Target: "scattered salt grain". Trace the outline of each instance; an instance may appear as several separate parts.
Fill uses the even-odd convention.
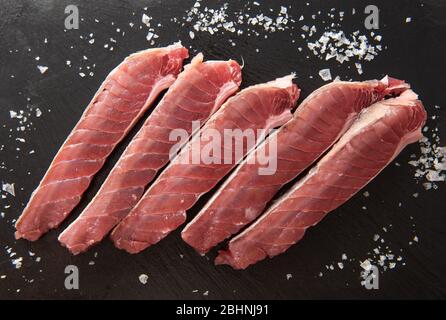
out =
[[[9,111],[10,113],[10,117],[11,119],[16,118],[17,118],[17,113],[15,111],[11,110]]]
[[[48,69],[48,67],[46,66],[37,65],[37,67],[41,74],[44,74]]]
[[[15,196],[15,189],[14,185],[16,184],[12,183],[8,183],[2,182],[2,190],[12,195],[13,196]]]
[[[24,258],[20,257],[16,259],[14,259],[12,260],[12,264],[14,265],[16,269],[20,269],[22,267],[22,263],[23,259]]]
[[[293,277],[292,274],[288,273],[287,275],[286,273],[286,279],[289,280]]]
[[[432,189],[433,184],[429,182],[424,183],[422,184],[425,190],[428,190]]]
[[[148,32],[146,38],[148,41],[151,41],[154,36],[154,33],[152,32]]]
[[[192,8],[188,9],[185,16],[182,17],[182,21],[173,17],[171,20],[181,25],[182,27],[186,25],[191,27],[196,32],[205,32],[211,34],[228,32],[240,34],[245,33],[249,36],[268,36],[264,33],[273,33],[279,31],[283,31],[290,28],[288,24],[289,21],[294,22],[292,18],[288,13],[287,7],[281,5],[280,11],[272,15],[273,9],[270,9],[268,14],[265,12],[260,12],[260,4],[252,3],[257,6],[256,13],[249,7],[238,10],[228,10],[230,3],[224,3],[217,7],[211,8],[206,6],[202,7],[200,1],[196,1]],[[237,45],[233,41],[232,46]]]
[[[421,155],[417,158],[415,154],[411,155],[412,160],[407,163],[416,168],[415,169],[414,175],[417,180],[425,179],[432,184],[424,186],[426,190],[436,190],[438,187],[437,182],[443,182],[446,178],[443,172],[446,170],[446,147],[440,147],[440,138],[438,134],[438,128],[426,127],[423,129],[424,137],[419,141],[420,151]]]
[[[359,75],[363,74],[362,66],[361,63],[355,63],[356,68]]]
[[[325,81],[329,81],[332,80],[331,72],[330,69],[323,69],[319,71],[319,74],[321,78]]]
[[[359,30],[347,35],[342,30],[338,31],[333,30],[331,31],[325,31],[318,39],[313,42],[307,42],[307,47],[314,55],[327,60],[333,58],[338,62],[342,64],[353,59],[370,61],[374,59],[382,49],[381,44],[373,44],[371,40],[377,41],[373,38],[369,39],[366,35],[360,35]]]
[[[147,284],[148,280],[148,275],[146,274],[141,274],[140,273],[139,278],[140,283],[145,284],[143,285]]]
[[[426,176],[426,178],[428,181],[435,182],[445,181],[446,179],[446,175],[442,174],[441,174],[437,171],[432,170],[428,170],[428,172]],[[444,171],[444,167],[440,167],[443,169]]]
[[[367,271],[371,270],[372,265],[371,264],[369,260],[368,259],[364,260],[364,261],[360,263],[361,268],[362,268]]]
[[[150,22],[152,19],[152,17],[150,17],[144,13],[142,16],[142,20],[141,18],[142,23],[146,25],[148,27],[150,27]]]

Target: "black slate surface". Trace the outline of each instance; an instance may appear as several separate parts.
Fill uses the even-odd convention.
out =
[[[216,267],[211,263],[216,251],[202,258],[180,240],[179,229],[155,246],[137,255],[130,255],[114,248],[108,239],[85,254],[73,257],[55,241],[61,230],[78,215],[92,197],[132,136],[122,143],[94,180],[80,205],[62,226],[34,243],[14,240],[12,221],[19,216],[32,191],[37,185],[55,154],[108,72],[128,54],[150,46],[146,40],[147,26],[140,29],[142,12],[152,16],[158,38],[154,46],[162,46],[180,40],[194,52],[202,51],[207,59],[244,59],[243,87],[295,72],[304,97],[324,83],[318,75],[320,69],[328,67],[343,79],[365,80],[390,75],[407,80],[422,99],[430,116],[437,115],[436,119],[428,122],[429,126],[438,127],[440,137],[445,139],[445,117],[446,100],[444,96],[446,1],[374,1],[380,10],[380,28],[376,33],[383,36],[382,45],[387,47],[371,62],[363,63],[364,74],[359,75],[352,63],[339,64],[318,59],[309,52],[298,28],[304,24],[317,26],[319,36],[325,25],[319,15],[313,21],[310,16],[320,11],[324,15],[332,8],[346,13],[341,27],[346,33],[356,30],[366,31],[363,26],[365,1],[309,1],[282,1],[291,7],[287,12],[297,18],[303,13],[305,20],[296,24],[296,29],[258,37],[246,35],[195,33],[195,40],[189,37],[190,25],[181,26],[171,20],[174,16],[180,20],[195,1],[146,1],[2,0],[0,7],[0,178],[3,182],[15,182],[16,195],[0,199],[0,211],[6,214],[0,221],[0,277],[0,298],[59,298],[228,299],[341,298],[446,298],[445,186],[440,182],[438,190],[425,191],[414,178],[414,169],[407,164],[412,153],[420,154],[417,143],[405,149],[396,160],[401,166],[390,165],[366,188],[371,194],[367,199],[360,193],[309,231],[303,241],[281,256],[260,263],[244,271],[235,271],[227,267]],[[361,286],[359,260],[363,260],[377,245],[372,239],[375,233],[385,238],[385,246],[404,258],[397,268],[380,273],[380,290],[367,290]],[[22,133],[16,131],[18,119],[10,119],[9,110],[26,110],[37,107],[43,111],[42,117],[30,116],[27,124],[33,123]],[[79,30],[64,30],[64,7],[69,4],[78,4],[81,17]],[[70,264],[78,266],[80,273],[80,290],[66,290],[64,286],[64,268]],[[78,66],[94,65],[94,76],[80,78]],[[269,7],[279,11],[280,1],[259,1],[263,12],[267,12]],[[229,12],[246,7],[245,1],[229,1]],[[343,253],[356,260],[344,262],[344,270],[337,267]],[[10,261],[23,256],[22,268],[16,270]],[[149,275],[148,284],[142,285],[137,278],[142,272]],[[203,1],[211,7],[221,7],[222,1]],[[45,74],[39,74],[37,64],[50,67]],[[203,204],[203,200],[189,212],[191,218]],[[95,44],[88,44],[89,33],[94,33]],[[416,234],[420,238],[418,243],[408,244]],[[113,46],[113,52],[104,48],[105,42]],[[335,271],[326,270],[325,265],[334,265]],[[126,32],[125,37],[116,32],[116,28]],[[25,143],[15,140],[17,136],[26,139]],[[66,60],[71,60],[72,68],[66,67]],[[406,24],[406,17],[412,17],[412,21]],[[117,43],[111,43],[109,37],[116,39]],[[136,24],[130,29],[129,22]]]

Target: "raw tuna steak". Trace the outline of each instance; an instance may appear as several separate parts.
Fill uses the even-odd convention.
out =
[[[16,224],[16,238],[24,238],[30,240],[36,240],[49,229],[56,228],[68,215],[79,202],[83,193],[88,187],[94,175],[103,165],[106,159],[117,144],[121,141],[143,113],[149,108],[159,93],[171,85],[182,68],[183,60],[188,57],[188,50],[179,44],[176,44],[163,48],[150,49],[133,54],[127,58],[109,74],[88,106],[77,124],[55,157],[44,177],[37,188],[33,193],[29,202]]]
[[[363,82],[335,82],[325,85],[308,96],[300,105],[295,112],[292,119],[277,131],[271,138],[277,145],[277,170],[272,174],[260,174],[260,163],[252,160],[257,158],[261,154],[267,154],[270,149],[270,144],[268,139],[246,158],[231,175],[196,217],[185,228],[182,233],[182,238],[199,252],[204,253],[254,220],[265,208],[267,204],[279,190],[285,184],[297,176],[326,151],[348,128],[362,109],[381,99],[386,95],[403,89],[408,86],[404,82],[386,77],[380,81],[375,80]]]
[[[317,224],[324,216],[344,203],[369,182],[394,159],[405,146],[422,138],[421,129],[426,119],[426,113],[416,94],[412,90],[407,90],[398,97],[378,102],[363,111],[350,128],[310,172],[281,197],[251,226],[229,242],[228,250],[220,252],[215,264],[228,264],[237,269],[243,269],[267,257],[273,257],[285,251],[303,237],[306,229]]]
[[[145,188],[153,179],[159,169],[169,162],[169,151],[176,142],[168,138],[173,129],[184,129],[188,135],[192,134],[192,121],[199,121],[203,123],[221,106],[226,99],[237,91],[241,81],[241,67],[234,61],[208,61],[203,63],[203,56],[199,53],[179,76],[127,148],[102,186],[98,193],[84,211],[59,237],[59,241],[74,254],[87,250],[90,246],[102,240],[111,230],[118,223],[122,220],[143,195]]]
[[[218,139],[207,140],[202,138],[208,134],[218,132],[223,138],[228,129],[251,130],[272,128],[283,124],[291,118],[290,109],[294,106],[299,94],[297,86],[292,83],[292,75],[271,82],[247,88],[228,100],[195,137],[187,144],[176,158],[162,173],[126,218],[116,227],[111,236],[116,246],[131,253],[136,253],[159,241],[185,221],[186,217],[186,210],[192,207],[201,195],[211,190],[236,164],[249,150],[244,143],[242,152],[237,152],[223,143]],[[193,162],[194,152],[198,150],[204,153],[213,143],[219,143],[220,155],[213,155],[218,159],[212,163],[206,164],[201,161]],[[226,147],[229,151],[225,152]]]

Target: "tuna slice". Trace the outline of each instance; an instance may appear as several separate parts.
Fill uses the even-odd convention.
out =
[[[231,175],[191,223],[186,226],[182,233],[183,239],[200,253],[205,253],[220,242],[236,233],[244,226],[256,219],[263,211],[269,202],[282,186],[297,176],[326,151],[348,128],[362,109],[381,99],[387,94],[402,90],[408,87],[404,82],[387,77],[380,81],[375,80],[363,82],[334,82],[324,86],[315,91],[302,102],[294,114],[293,118],[249,155]],[[269,172],[262,172],[264,164],[254,160],[261,155],[266,155],[272,150],[271,143],[277,144],[277,155],[269,154],[276,159],[276,170]]]
[[[243,269],[268,256],[273,257],[285,251],[302,238],[307,228],[316,224],[328,213],[344,203],[369,182],[394,159],[405,146],[418,140],[422,137],[421,130],[426,118],[426,113],[416,94],[408,89],[398,97],[378,102],[363,111],[351,127],[307,175],[298,182],[285,194],[281,197],[251,226],[229,242],[228,250],[220,251],[215,264],[228,264],[237,269]]]
[[[199,53],[179,76],[127,148],[102,186],[98,193],[84,211],[59,237],[59,241],[74,254],[87,250],[90,246],[100,241],[110,232],[112,228],[122,220],[143,195],[145,188],[153,179],[159,169],[169,162],[169,151],[177,142],[169,138],[173,130],[184,129],[188,135],[192,134],[192,121],[205,122],[211,114],[218,110],[225,100],[237,91],[241,81],[241,67],[234,61],[208,61],[203,63],[203,56]]]
[[[103,165],[108,156],[119,142],[128,132],[141,116],[150,106],[159,93],[171,85],[182,68],[183,60],[188,57],[188,50],[179,44],[175,44],[164,48],[149,49],[131,55],[127,58],[109,74],[86,109],[81,118],[64,143],[52,162],[42,181],[33,193],[29,202],[16,224],[16,239],[23,238],[30,240],[36,240],[50,229],[55,228],[64,220],[79,202],[83,193],[88,187],[94,175]]]
[[[291,118],[290,109],[295,105],[299,92],[297,86],[292,83],[292,75],[277,80],[245,89],[227,101],[215,115],[211,118],[197,135],[183,148],[181,152],[161,174],[126,218],[116,227],[111,236],[116,246],[131,253],[136,253],[159,241],[185,221],[186,217],[186,210],[190,208],[196,203],[200,196],[209,191],[237,164],[248,150],[248,144],[244,143],[241,152],[221,142],[220,137],[225,140],[230,128],[242,131],[272,128],[283,124]],[[208,150],[215,150],[209,153],[214,156],[214,161],[201,161],[202,157],[194,160],[198,151],[207,154]],[[215,139],[210,137],[215,134],[221,135]]]

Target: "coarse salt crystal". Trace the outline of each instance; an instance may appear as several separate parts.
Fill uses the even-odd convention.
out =
[[[37,67],[42,75],[43,74],[48,70],[48,67],[46,66],[37,65]]]
[[[139,276],[139,280],[142,284],[146,285],[144,284],[147,284],[148,280],[148,275],[146,274],[140,274]]]
[[[437,171],[432,170],[428,170],[426,177],[427,180],[433,182],[445,181],[446,180],[446,176],[442,174],[441,174]]]
[[[2,182],[2,190],[12,195],[13,196],[15,196],[15,192],[14,183],[6,183]]]
[[[152,32],[148,32],[147,36],[146,37],[146,38],[149,42],[154,36],[154,33]]]
[[[361,75],[363,73],[362,66],[360,63],[355,63],[355,65],[357,69],[358,74]]]
[[[326,68],[328,69],[323,69],[319,71],[319,74],[321,78],[325,81],[329,81],[332,80],[331,72],[330,69]]]
[[[364,260],[364,261],[360,263],[361,268],[362,268],[367,271],[371,270],[372,265],[371,264],[369,260],[368,259]]]
[[[146,25],[148,27],[150,27],[150,20],[153,19],[144,13],[142,16],[142,20],[141,18],[142,23]]]
[[[22,263],[23,259],[24,258],[20,257],[16,259],[14,259],[12,260],[12,264],[14,265],[16,269],[20,269],[22,267]]]

